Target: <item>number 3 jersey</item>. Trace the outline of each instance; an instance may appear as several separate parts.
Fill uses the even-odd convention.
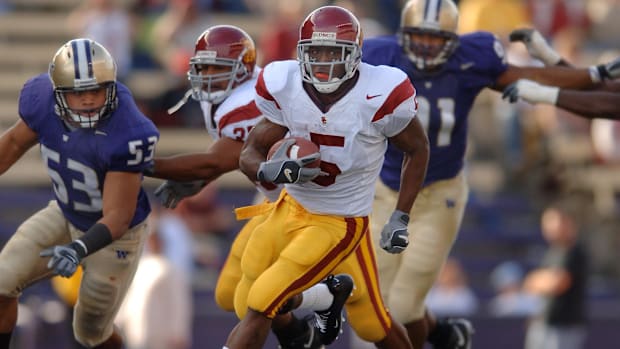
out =
[[[96,128],[70,130],[55,112],[55,101],[51,82],[48,74],[42,74],[27,81],[20,94],[19,103],[19,115],[28,126],[37,134],[43,160],[53,184],[55,198],[68,221],[81,230],[86,230],[102,217],[102,193],[106,173],[110,171],[129,172],[140,172],[151,163],[159,136],[159,132],[151,121],[139,111],[127,86],[117,82],[118,107],[110,117],[100,122]],[[142,222],[150,212],[150,206],[145,191],[141,188],[138,197],[136,210],[130,227]]]
[[[433,74],[425,74],[419,71],[403,52],[395,36],[386,36],[364,40],[363,62],[375,65],[383,64],[402,69],[409,77],[416,87],[419,106],[418,117],[427,132],[430,146],[430,157],[424,185],[437,181],[454,177],[463,169],[467,138],[467,119],[475,99],[483,88],[492,86],[497,79],[507,68],[503,46],[492,34],[483,31],[459,36],[459,47],[439,71]],[[399,190],[401,167],[403,155],[396,147],[390,145],[386,154],[385,163],[380,175],[383,182],[394,190]]]
[[[377,67],[362,63],[358,67],[359,78],[350,91],[324,112],[316,105],[304,89],[298,61],[271,62],[261,73],[256,84],[256,104],[268,120],[288,128],[291,136],[300,136],[311,140],[319,146],[321,155],[321,170],[328,175],[318,177],[312,182],[301,184],[287,184],[286,188],[289,194],[311,212],[344,216],[365,216],[370,213],[374,194],[374,183],[379,174],[387,144],[387,139],[401,132],[415,116],[416,111],[415,90],[406,75],[400,70],[385,66]]]

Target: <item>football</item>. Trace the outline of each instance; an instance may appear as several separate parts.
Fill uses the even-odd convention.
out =
[[[292,159],[296,159],[301,158],[310,154],[319,152],[319,148],[316,144],[309,140],[301,137],[288,137],[280,140],[273,144],[268,153],[267,160],[271,158],[275,152],[285,140],[290,139],[290,138],[295,139],[295,143],[290,146],[287,152],[287,156]],[[320,167],[320,159],[319,159],[305,166],[306,167]]]

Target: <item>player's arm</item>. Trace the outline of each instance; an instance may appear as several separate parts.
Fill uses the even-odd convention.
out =
[[[276,142],[284,137],[289,129],[285,127],[277,124],[263,118],[252,130],[249,134],[247,139],[241,151],[239,159],[239,169],[252,181],[257,181],[257,174],[260,164],[265,161],[266,157],[271,146]]]
[[[2,174],[6,171],[33,146],[38,142],[38,136],[21,118],[18,121],[0,136],[0,157],[0,174]]]
[[[106,173],[103,186],[103,203],[102,218],[92,226],[79,238],[66,245],[57,245],[41,251],[40,257],[51,257],[47,266],[63,277],[69,277],[73,275],[82,259],[100,250],[122,236],[128,229],[135,212],[143,174],[139,172],[131,172],[111,171]]]
[[[415,118],[400,133],[390,138],[390,142],[404,152],[404,158],[402,168],[400,189],[396,209],[405,212],[410,212],[416,197],[423,184],[428,163],[430,148],[426,134],[417,117]]]
[[[223,174],[235,170],[239,168],[239,155],[243,146],[243,142],[226,137],[222,137],[213,143],[206,152],[200,153],[185,154],[162,158],[155,158],[153,172],[148,175],[153,177],[178,181],[205,180],[211,182]]]
[[[520,79],[528,79],[543,84],[557,86],[563,88],[579,89],[592,88],[597,86],[599,81],[594,82],[590,74],[590,70],[586,68],[577,69],[568,67],[557,66],[547,67],[523,67],[512,65],[508,65],[508,69],[497,78],[492,88],[497,91],[501,91],[510,84]]]
[[[129,172],[111,171],[106,174],[103,187],[103,216],[97,223],[104,224],[108,229],[113,240],[120,238],[128,229],[136,210],[138,196],[141,185],[141,173],[137,172]]]

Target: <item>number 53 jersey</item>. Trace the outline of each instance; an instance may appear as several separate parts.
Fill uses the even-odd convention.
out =
[[[94,128],[69,129],[55,112],[55,100],[50,79],[47,74],[42,74],[27,81],[20,94],[19,103],[19,115],[23,120],[38,136],[42,158],[53,184],[55,198],[68,221],[82,231],[86,230],[102,217],[102,193],[106,173],[110,171],[129,172],[142,172],[152,161],[159,133],[154,124],[140,112],[126,86],[117,82],[118,107],[109,118],[102,121]],[[150,206],[145,192],[141,188],[138,198],[136,211],[130,227],[142,222],[150,212]]]
[[[362,63],[358,67],[359,78],[351,89],[325,112],[319,108],[304,89],[298,61],[271,62],[260,74],[256,86],[256,105],[270,121],[288,128],[291,136],[299,136],[311,140],[319,146],[321,155],[321,170],[327,174],[305,184],[286,184],[287,192],[312,213],[346,216],[365,216],[370,213],[374,194],[374,185],[382,165],[388,138],[400,133],[415,116],[417,108],[414,89],[406,74],[395,68],[384,66],[377,67]]]

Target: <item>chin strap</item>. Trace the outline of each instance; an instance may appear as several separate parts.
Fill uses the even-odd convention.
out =
[[[167,111],[169,115],[171,115],[177,111],[184,105],[186,104],[189,99],[192,95],[193,91],[190,88],[185,94],[174,106],[170,107]]]

